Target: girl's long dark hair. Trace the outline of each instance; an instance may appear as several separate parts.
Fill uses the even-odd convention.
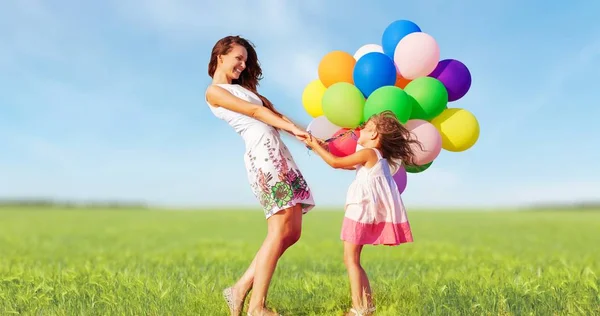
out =
[[[380,148],[383,157],[387,159],[390,164],[395,167],[399,167],[398,160],[400,160],[406,165],[415,165],[415,155],[413,151],[412,144],[416,144],[421,149],[423,149],[421,143],[416,140],[408,129],[400,122],[392,111],[384,111],[370,117],[368,121],[372,121],[375,124],[377,133],[380,135]]]

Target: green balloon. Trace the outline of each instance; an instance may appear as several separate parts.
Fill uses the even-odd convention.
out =
[[[380,113],[387,110],[391,110],[396,116],[400,122],[404,124],[409,120],[412,110],[411,104],[408,96],[406,92],[397,86],[384,86],[377,89],[369,95],[364,107],[363,122],[366,122],[372,115]]]
[[[433,161],[428,163],[427,164],[415,166],[409,165],[405,165],[405,168],[406,172],[411,173],[418,173],[422,172],[426,170],[430,167],[433,162]]]
[[[323,96],[322,103],[323,113],[331,123],[344,128],[354,128],[360,125],[365,103],[365,99],[361,91],[355,86],[349,83],[343,82],[338,82],[328,87]]]
[[[448,93],[442,82],[435,78],[429,77],[419,77],[407,84],[405,88],[406,93],[412,97],[417,102],[414,102],[410,119],[419,119],[429,121],[431,120],[440,114],[447,108],[448,98]]]

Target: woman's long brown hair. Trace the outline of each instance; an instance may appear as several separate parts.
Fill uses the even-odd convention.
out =
[[[254,46],[250,41],[238,36],[228,36],[219,40],[213,47],[208,67],[208,74],[212,79],[217,66],[218,56],[228,54],[233,49],[234,45],[238,45],[242,46],[246,49],[247,53],[246,67],[238,79],[233,80],[232,83],[237,84],[255,93],[261,100],[264,106],[278,115],[281,116],[283,115],[275,109],[273,103],[265,97],[258,93],[257,88],[262,77],[262,70]]]

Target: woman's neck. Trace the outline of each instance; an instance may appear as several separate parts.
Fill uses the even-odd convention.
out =
[[[213,76],[212,84],[231,84],[232,82],[233,81],[229,78],[228,78],[226,74],[219,72],[215,72],[215,74]]]

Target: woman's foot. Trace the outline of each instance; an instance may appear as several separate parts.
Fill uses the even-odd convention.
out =
[[[242,312],[245,299],[244,295],[240,300],[238,293],[237,295],[236,290],[234,287],[230,287],[223,290],[223,296],[230,310],[231,316],[240,316]]]

